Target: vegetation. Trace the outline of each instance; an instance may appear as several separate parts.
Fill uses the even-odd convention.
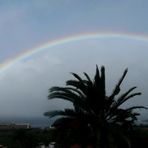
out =
[[[53,136],[53,129],[38,129],[34,128],[30,129],[7,129],[0,130],[0,144],[1,144],[8,147],[9,148],[36,148],[40,144],[49,145],[49,143],[53,141],[54,137]]]
[[[48,145],[51,142],[56,140],[58,141],[61,136],[65,137],[65,135],[59,135],[59,129],[36,129],[32,128],[34,129],[17,130],[15,129],[9,130],[0,130],[0,144],[7,146],[9,148],[37,148],[40,143]],[[132,134],[131,136],[130,134],[131,142],[131,147],[134,148],[147,148],[148,146],[148,139],[147,141],[148,135],[148,126],[140,126],[136,127]],[[76,138],[77,140],[79,139],[87,138],[86,135],[86,131],[83,132],[85,132],[84,136],[85,135],[83,138],[80,138],[82,136],[82,133],[83,131],[79,132],[76,130],[69,136],[72,136]],[[71,144],[69,143],[73,144],[75,141],[71,141],[66,141],[66,145]],[[83,141],[77,141],[78,143],[83,143],[87,140]],[[76,135],[74,134],[78,133],[81,135]]]
[[[73,104],[73,108],[69,109],[61,110],[57,110],[46,112],[45,115],[51,117],[57,117],[53,125],[56,129],[58,134],[56,139],[57,147],[62,148],[71,147],[69,146],[75,143],[81,144],[84,148],[87,145],[91,145],[95,148],[124,147],[132,147],[130,139],[133,140],[129,136],[133,131],[136,119],[139,114],[133,110],[140,108],[146,108],[142,106],[134,106],[127,108],[122,108],[122,105],[127,101],[133,97],[141,95],[140,91],[132,93],[137,87],[132,87],[127,91],[119,96],[121,84],[126,75],[128,70],[126,69],[114,89],[112,94],[109,96],[106,95],[105,76],[105,69],[102,65],[100,72],[97,66],[96,71],[93,81],[86,72],[84,73],[85,79],[81,78],[78,74],[72,73],[75,79],[66,81],[66,87],[53,87],[49,90],[50,92],[48,99],[55,99],[57,98],[69,101]]]

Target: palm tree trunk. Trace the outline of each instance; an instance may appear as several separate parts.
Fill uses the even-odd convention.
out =
[[[97,128],[97,130],[96,128],[94,134],[95,132],[95,148],[100,148],[100,129]]]
[[[105,125],[101,127],[103,128],[100,129],[100,148],[108,148],[108,142],[107,131],[107,127]]]
[[[101,128],[96,128],[95,131],[95,142],[96,140],[95,144],[95,148],[109,148],[108,138],[107,133],[107,127],[104,123],[103,127],[102,125]]]

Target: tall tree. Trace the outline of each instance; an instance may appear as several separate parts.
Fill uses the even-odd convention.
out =
[[[58,127],[56,126],[69,128],[74,127],[80,128],[85,127],[90,130],[94,141],[94,148],[108,148],[113,138],[109,137],[114,137],[118,135],[118,140],[119,137],[127,143],[128,147],[130,147],[130,143],[126,135],[127,132],[131,131],[133,127],[139,113],[133,111],[136,109],[141,108],[146,108],[142,106],[134,106],[127,108],[122,108],[122,105],[127,101],[135,96],[141,95],[140,91],[132,93],[132,91],[136,89],[136,86],[131,88],[120,96],[119,95],[121,84],[126,75],[128,70],[126,69],[121,77],[118,82],[110,96],[106,96],[105,75],[105,68],[102,66],[99,72],[98,66],[96,66],[96,71],[93,81],[86,72],[84,74],[85,78],[81,78],[78,74],[72,73],[75,79],[66,81],[66,87],[54,87],[50,88],[49,93],[48,99],[55,99],[57,98],[69,101],[73,104],[73,108],[69,109],[61,110],[57,110],[46,112],[45,115],[51,118],[56,116],[60,117],[54,122],[53,126]]]

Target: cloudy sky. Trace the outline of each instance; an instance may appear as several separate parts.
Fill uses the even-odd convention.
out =
[[[122,86],[124,93],[129,87],[138,86],[137,91],[141,91],[143,95],[135,98],[127,103],[128,106],[137,104],[148,106],[148,77],[148,64],[147,66],[148,61],[147,57],[148,53],[148,27],[147,10],[148,4],[147,0],[63,0],[7,0],[1,0],[0,3],[0,116],[10,117],[29,116],[33,117],[42,116],[45,111],[52,110],[56,108],[61,108],[69,106],[68,102],[49,101],[47,100],[48,90],[51,86],[58,85],[62,86],[65,84],[65,80],[73,78],[72,77],[69,72],[75,72],[81,75],[85,71],[93,77],[95,70],[95,65],[98,64],[98,66],[105,65],[106,69],[107,83],[107,92],[109,95],[125,68],[129,68],[128,74]],[[50,42],[53,43],[53,41],[57,41],[56,45],[34,53],[24,57],[21,55],[24,55],[30,51],[35,50],[40,46],[41,47]],[[75,36],[73,40],[64,43],[58,42],[67,38],[71,38]],[[90,34],[97,34],[100,36],[95,38],[89,37]],[[80,35],[83,39],[79,40]],[[84,37],[88,35],[87,39]]]

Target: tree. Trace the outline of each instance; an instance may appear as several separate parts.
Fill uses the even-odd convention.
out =
[[[142,106],[134,106],[127,108],[122,108],[122,105],[127,101],[135,96],[141,95],[141,92],[131,92],[137,88],[133,87],[121,95],[119,97],[120,87],[122,82],[126,75],[128,70],[126,69],[120,79],[113,91],[113,92],[110,96],[106,96],[105,77],[105,69],[102,65],[100,72],[97,65],[96,67],[96,71],[93,81],[86,72],[84,73],[85,79],[81,78],[80,76],[75,73],[72,73],[75,79],[73,80],[68,80],[66,83],[66,87],[52,87],[49,91],[50,93],[48,97],[50,99],[54,99],[59,98],[73,103],[73,108],[69,109],[61,110],[57,110],[46,112],[45,115],[51,118],[57,116],[58,117],[52,126],[70,129],[74,129],[75,128],[80,129],[84,127],[88,129],[89,133],[93,138],[93,143],[95,148],[105,148],[109,147],[111,143],[115,142],[115,138],[113,137],[118,137],[121,141],[125,141],[128,147],[130,147],[130,142],[126,135],[130,131],[131,131],[133,127],[139,113],[133,111],[136,109],[141,108],[146,108]]]

